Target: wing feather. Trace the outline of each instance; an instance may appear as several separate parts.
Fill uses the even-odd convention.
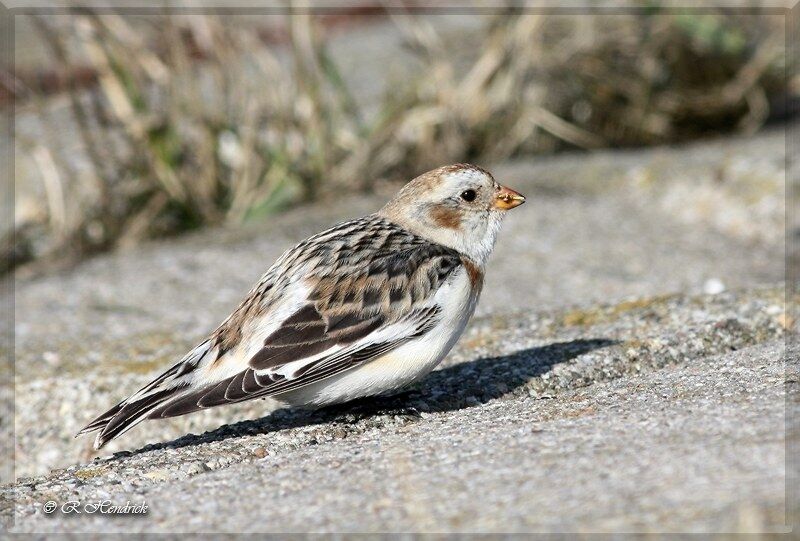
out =
[[[202,388],[190,391],[152,411],[149,418],[162,418],[180,415],[200,409],[293,391],[364,364],[389,352],[408,341],[425,333],[435,324],[439,311],[438,307],[418,311],[405,322],[414,324],[413,331],[404,333],[394,339],[381,342],[361,342],[337,353],[308,362],[295,371],[293,377],[272,378],[281,374],[269,373],[269,377],[264,377],[264,372],[249,367],[242,371],[220,382],[208,385]]]

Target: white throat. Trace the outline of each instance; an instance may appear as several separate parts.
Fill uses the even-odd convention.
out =
[[[452,247],[467,256],[480,267],[483,268],[494,248],[498,233],[501,227],[503,216],[497,213],[491,213],[489,219],[482,222],[481,227],[477,227],[471,231],[463,232],[459,235],[460,239],[460,246],[453,245]]]

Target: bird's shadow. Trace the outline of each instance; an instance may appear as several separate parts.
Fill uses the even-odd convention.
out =
[[[483,358],[447,367],[433,372],[420,382],[415,389],[397,394],[362,399],[314,411],[291,409],[279,409],[260,419],[244,421],[224,426],[200,435],[190,434],[168,442],[147,445],[135,451],[124,451],[114,454],[111,459],[167,448],[172,449],[203,444],[248,435],[254,435],[305,426],[335,422],[352,423],[362,418],[387,414],[453,411],[480,405],[514,391],[535,377],[545,373],[555,366],[597,349],[615,345],[617,341],[605,339],[581,339],[521,350],[507,355]]]

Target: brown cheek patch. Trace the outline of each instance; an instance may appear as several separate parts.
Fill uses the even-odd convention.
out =
[[[460,214],[457,210],[443,207],[437,207],[431,211],[431,217],[438,226],[451,229],[458,229],[461,224],[461,218]]]

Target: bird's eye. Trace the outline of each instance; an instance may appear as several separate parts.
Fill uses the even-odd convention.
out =
[[[474,201],[477,195],[476,191],[473,189],[469,189],[464,191],[461,193],[461,198],[466,201],[470,202]]]

